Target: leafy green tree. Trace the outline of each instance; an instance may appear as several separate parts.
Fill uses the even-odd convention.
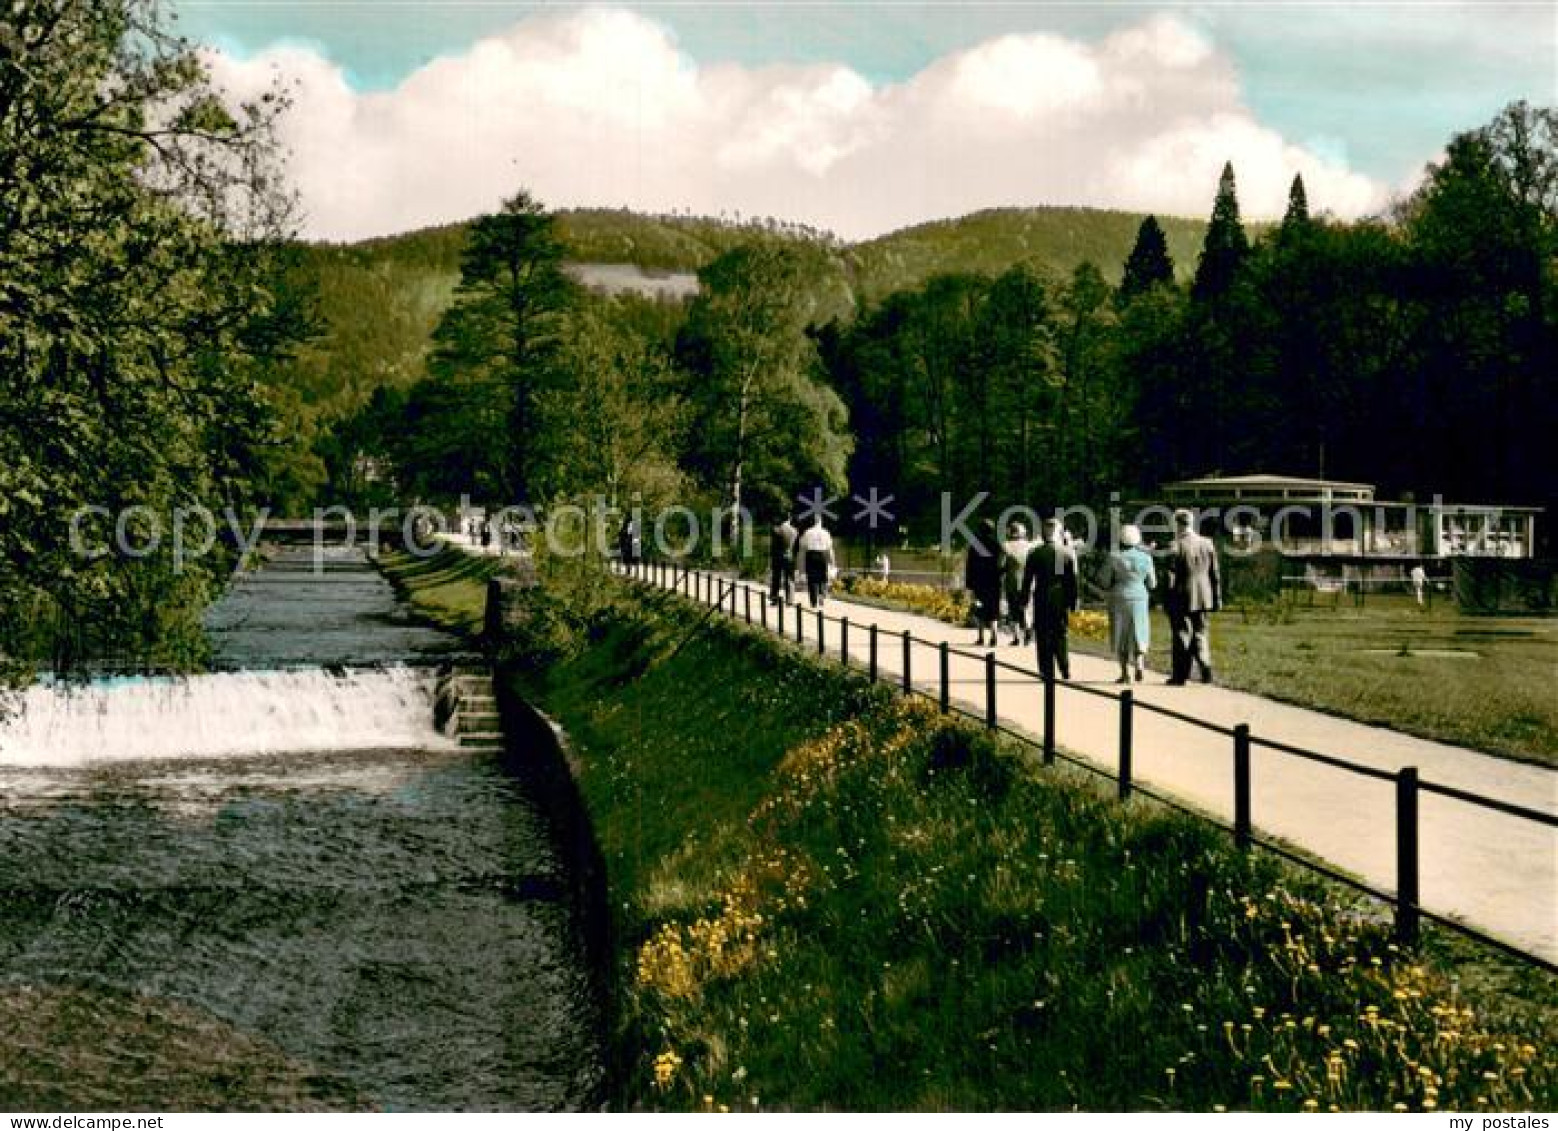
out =
[[[1558,256],[1558,112],[1515,102],[1485,127],[1456,136],[1448,145],[1444,161],[1431,167],[1421,189],[1404,207],[1401,219],[1414,253],[1416,294],[1424,312],[1417,378],[1422,399],[1439,407],[1431,444],[1421,445],[1417,468],[1422,480],[1439,475],[1482,497],[1529,499],[1548,505],[1558,497],[1558,483],[1546,448],[1557,422],[1550,385],[1558,360],[1558,309],[1554,303]]]
[[[1112,340],[1116,318],[1109,286],[1096,266],[1086,261],[1075,269],[1060,299],[1059,336],[1064,377],[1055,408],[1056,436],[1052,455],[1057,469],[1058,502],[1099,501],[1114,478],[1117,438],[1130,402],[1113,387]]]
[[[719,256],[700,272],[701,292],[693,304],[677,350],[687,375],[686,394],[691,413],[691,457],[694,467],[720,492],[723,504],[737,514],[746,504],[751,483],[767,484],[789,496],[783,487],[816,481],[832,491],[843,487],[850,446],[845,407],[835,392],[818,380],[814,339],[806,333],[813,320],[815,291],[800,253],[776,242],[743,244]]]
[[[17,0],[0,26],[0,599],[11,628],[51,624],[43,636],[0,638],[0,652],[35,653],[52,646],[56,662],[69,662],[72,652],[117,647],[181,663],[199,653],[198,611],[220,576],[216,558],[175,564],[168,534],[176,507],[243,505],[273,419],[258,379],[300,332],[284,291],[280,239],[288,233],[292,201],[279,187],[273,123],[285,104],[274,92],[243,106],[229,106],[213,86],[195,50],[168,32],[153,0]],[[84,505],[128,516],[123,528],[141,552],[132,557],[112,552],[113,522],[99,514],[71,523]]]
[[[979,307],[975,331],[977,345],[969,368],[990,391],[984,417],[974,416],[965,426],[990,437],[980,445],[983,486],[1004,501],[1031,505],[1052,488],[1057,463],[1054,457],[1060,423],[1054,407],[1064,394],[1067,377],[1058,341],[1054,296],[1045,280],[1033,268],[1019,264],[993,281]]]
[[[678,501],[685,480],[677,461],[683,439],[686,408],[675,387],[670,356],[625,319],[621,299],[582,303],[569,317],[562,330],[556,362],[557,380],[538,398],[536,455],[549,496],[586,499],[603,498],[609,505],[627,507],[641,503],[652,509]]]
[[[1120,448],[1118,488],[1149,492],[1190,465],[1192,436],[1187,371],[1187,297],[1179,288],[1159,287],[1147,292],[1123,308],[1114,337],[1114,354],[1121,400],[1126,408],[1126,423],[1115,439]]]
[[[1122,299],[1128,301],[1144,293],[1153,286],[1174,284],[1174,267],[1169,252],[1165,235],[1155,216],[1149,215],[1141,223],[1134,246],[1124,265],[1120,293]]]

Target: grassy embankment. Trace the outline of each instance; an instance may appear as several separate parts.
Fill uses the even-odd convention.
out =
[[[709,619],[668,594],[628,594],[607,579],[555,576],[535,606],[529,693],[569,730],[580,783],[607,865],[615,931],[615,1103],[656,1108],[1327,1108],[1496,1110],[1551,1106],[1558,1095],[1551,1052],[1555,991],[1551,978],[1499,968],[1501,989],[1480,991],[1482,972],[1464,971],[1458,988],[1442,954],[1398,954],[1383,931],[1328,890],[1233,848],[1208,826],[1138,803],[1120,807],[1084,778],[1035,768],[1025,753],[764,637]]]
[[[498,557],[473,555],[453,547],[446,547],[427,557],[415,556],[401,549],[383,552],[375,564],[403,597],[410,600],[416,609],[436,626],[453,632],[470,635],[479,632],[483,624],[487,580],[505,567],[505,560]]]
[[[1217,677],[1223,685],[1413,734],[1555,767],[1558,761],[1558,619],[1528,617],[1469,617],[1444,602],[1425,613],[1406,597],[1372,597],[1365,606],[1311,607],[1285,602],[1234,605],[1214,618],[1212,633]],[[859,579],[845,589],[862,602],[907,610],[955,624],[967,623],[967,593],[930,586]],[[1107,619],[1101,612],[1087,611],[1072,619],[1077,651],[1106,654]],[[1154,608],[1150,663],[1157,673],[1170,670],[1170,636],[1166,616]]]

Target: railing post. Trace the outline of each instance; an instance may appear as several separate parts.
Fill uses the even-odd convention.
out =
[[[803,630],[804,618],[802,614],[802,609],[798,606],[795,611],[795,619],[796,641],[798,644],[803,643],[804,639]]]
[[[850,624],[848,616],[840,620],[840,662],[847,667],[850,661],[849,652],[849,632]]]
[[[987,652],[985,658],[986,710],[986,728],[992,730],[997,729],[997,676],[995,656],[993,652]]]
[[[817,637],[816,641],[818,656],[825,656],[825,617],[823,612],[820,608],[816,610],[816,621]]]
[[[870,682],[875,683],[878,678],[878,626],[873,622],[869,627],[869,656],[868,665]]]
[[[764,630],[768,630],[768,611],[770,603],[767,593],[763,594],[759,605],[761,626]]]
[[[1053,765],[1056,759],[1056,689],[1053,674],[1041,675],[1043,694],[1043,761],[1045,765]]]
[[[939,671],[940,693],[939,700],[941,713],[948,713],[950,709],[949,660],[949,647],[947,641],[942,641],[939,645]]]
[[[1131,794],[1132,780],[1133,714],[1134,695],[1132,691],[1126,690],[1120,693],[1118,792],[1120,800],[1127,800]]]
[[[1397,773],[1397,889],[1396,932],[1398,941],[1405,945],[1414,945],[1418,937],[1420,916],[1419,907],[1419,866],[1418,771],[1416,767],[1403,767]]]
[[[776,613],[776,631],[781,638],[785,636],[785,602],[782,600],[775,605]]]
[[[912,653],[912,638],[910,630],[906,629],[902,631],[902,688],[906,694],[912,691],[911,667]]]
[[[749,626],[752,622],[751,597],[751,591],[750,587],[743,585],[742,588],[745,621]]]
[[[1236,844],[1241,848],[1249,848],[1252,838],[1250,726],[1242,723],[1234,727],[1234,832]]]

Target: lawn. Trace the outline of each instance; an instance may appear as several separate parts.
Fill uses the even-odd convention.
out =
[[[400,550],[383,553],[375,563],[404,599],[408,599],[418,611],[438,626],[457,633],[471,634],[481,630],[485,609],[487,580],[506,566],[506,559],[473,555],[453,547],[447,547],[428,557],[419,557]]]

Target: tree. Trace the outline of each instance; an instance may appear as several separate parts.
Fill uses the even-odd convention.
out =
[[[1307,195],[1301,174],[1295,174],[1290,189],[1287,207],[1279,231],[1279,238],[1285,241],[1291,241],[1312,230],[1313,225],[1310,216]]]
[[[1558,499],[1558,478],[1546,449],[1557,426],[1549,384],[1558,359],[1558,310],[1553,295],[1558,275],[1558,112],[1515,102],[1485,127],[1458,135],[1448,144],[1444,161],[1430,167],[1422,187],[1403,208],[1401,218],[1414,257],[1414,294],[1423,311],[1418,373],[1421,397],[1439,408],[1435,442],[1419,448],[1433,453],[1432,464],[1422,467],[1481,497],[1528,499],[1548,505]]]
[[[582,302],[564,324],[558,350],[556,383],[540,395],[536,408],[537,440],[534,449],[542,481],[551,497],[602,498],[611,506],[627,506],[639,501],[653,508],[676,502],[684,477],[677,464],[686,409],[674,386],[670,359],[653,342],[624,323],[620,299]]]
[[[69,663],[71,649],[117,647],[187,664],[201,647],[197,614],[220,576],[216,558],[174,563],[166,536],[174,508],[245,503],[261,445],[272,439],[272,415],[256,379],[300,331],[280,284],[293,201],[279,186],[273,124],[286,103],[272,92],[249,104],[228,106],[190,45],[167,33],[154,0],[17,0],[0,29],[0,605],[0,652],[18,655],[55,647],[54,662]],[[113,515],[143,550],[159,528],[164,541],[138,557],[111,552]],[[71,519],[87,504],[109,512],[73,527]]]
[[[1097,266],[1086,260],[1075,269],[1060,299],[1059,336],[1064,377],[1056,410],[1055,460],[1061,470],[1057,499],[1099,501],[1114,473],[1113,460],[1118,448],[1117,438],[1128,404],[1109,386],[1111,339],[1115,325],[1115,310],[1109,301],[1109,288]]]
[[[1192,298],[1200,303],[1213,302],[1223,297],[1231,290],[1249,250],[1248,241],[1241,223],[1234,173],[1231,163],[1225,163],[1192,286]]]
[[[700,294],[694,302],[678,346],[679,359],[689,376],[685,391],[693,415],[691,458],[719,490],[732,515],[740,515],[751,481],[790,487],[814,480],[832,491],[843,487],[850,446],[846,411],[835,391],[817,382],[815,344],[807,332],[818,290],[799,251],[774,241],[741,244],[716,258],[700,272]]]
[[[574,297],[575,287],[561,269],[563,251],[550,214],[523,189],[493,213],[471,223],[454,300],[435,330],[430,373],[451,386],[451,405],[466,405],[471,432],[468,442],[485,446],[486,472],[465,488],[494,493],[506,504],[526,501],[530,496],[530,449],[534,442],[534,405],[545,385],[560,318]]]
[[[1120,296],[1126,302],[1158,285],[1172,285],[1174,278],[1174,268],[1162,227],[1153,215],[1147,215],[1140,225],[1135,243],[1124,265]]]
[[[973,381],[990,390],[982,411],[959,418],[959,432],[972,431],[981,437],[979,463],[962,478],[966,487],[978,486],[993,491],[998,499],[1032,505],[1042,491],[1050,490],[1059,463],[1054,446],[1059,422],[1054,408],[1066,377],[1062,368],[1051,288],[1033,268],[1018,264],[994,280],[977,307],[974,350],[966,366]]]

